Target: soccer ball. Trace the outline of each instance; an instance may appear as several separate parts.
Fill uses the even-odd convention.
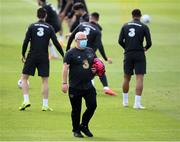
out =
[[[151,19],[151,17],[149,15],[145,14],[146,15],[142,15],[141,19],[141,23],[142,22],[146,24],[150,23]]]
[[[22,89],[22,80],[20,80],[22,79],[18,80],[18,88],[21,89]],[[29,87],[29,81],[27,81],[28,85]]]

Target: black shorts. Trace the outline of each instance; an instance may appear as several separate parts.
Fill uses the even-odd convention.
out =
[[[124,56],[124,73],[128,75],[133,75],[135,70],[135,74],[146,74],[146,58],[144,52],[128,52],[130,53],[126,53]]]
[[[28,55],[25,63],[24,66],[22,73],[25,74],[34,76],[36,68],[37,68],[38,72],[38,76],[44,77],[48,77],[49,75],[49,62],[48,55],[35,55],[37,56]]]

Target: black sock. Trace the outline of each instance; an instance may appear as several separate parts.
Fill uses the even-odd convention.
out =
[[[108,85],[107,78],[105,74],[101,77],[100,76],[100,80],[103,85],[103,87],[107,87]]]

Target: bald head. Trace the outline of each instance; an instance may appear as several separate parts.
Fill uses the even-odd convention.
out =
[[[85,33],[83,32],[78,32],[77,34],[76,32],[75,39],[76,41],[79,40],[87,39],[87,37]]]
[[[76,32],[75,38],[75,42],[76,40],[77,46],[75,46],[79,49],[84,49],[87,45],[87,37],[85,33],[83,32],[78,32],[77,34]]]

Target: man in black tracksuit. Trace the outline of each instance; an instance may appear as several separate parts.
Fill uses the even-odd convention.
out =
[[[73,132],[75,137],[82,137],[84,136],[80,133],[83,132],[87,137],[92,137],[93,135],[90,131],[88,127],[89,122],[93,115],[95,111],[97,105],[96,98],[96,91],[91,81],[94,77],[94,73],[92,67],[93,61],[96,56],[94,52],[91,48],[87,47],[87,36],[82,32],[78,32],[75,37],[76,44],[77,42],[76,48],[70,49],[66,54],[64,60],[63,74],[62,81],[63,79],[62,86],[62,90],[65,94],[69,88],[69,96],[69,97],[72,108],[71,116],[72,120]],[[86,110],[83,114],[82,117],[82,121],[80,125],[82,98],[84,98],[86,105]],[[69,76],[69,86],[68,88],[68,84],[67,80]]]
[[[129,84],[131,77],[131,75],[133,75],[135,69],[136,79],[136,90],[134,106],[135,109],[144,109],[144,108],[141,104],[141,96],[143,89],[143,77],[145,73],[146,75],[146,61],[145,52],[150,48],[152,44],[151,41],[151,37],[149,29],[146,25],[140,22],[141,15],[141,11],[138,9],[134,9],[132,12],[133,21],[126,23],[122,28],[120,32],[119,39],[119,43],[124,49],[125,50],[124,55],[124,73],[123,92],[123,106],[128,106],[128,98]],[[146,40],[146,44],[144,47],[143,45],[144,37]]]
[[[23,43],[22,50],[22,59],[24,63],[24,67],[22,73],[22,88],[24,97],[24,101],[22,105],[20,106],[19,110],[24,110],[31,105],[29,99],[29,89],[27,81],[29,76],[29,75],[34,76],[36,68],[37,68],[38,72],[38,76],[42,77],[43,97],[43,103],[42,110],[44,111],[48,110],[52,110],[48,105],[48,86],[49,68],[48,47],[50,39],[51,39],[59,52],[62,56],[63,58],[64,54],[63,51],[57,39],[56,35],[52,26],[45,22],[45,21],[47,14],[46,10],[43,8],[39,8],[37,12],[37,16],[39,19],[39,21],[30,25],[26,33],[26,36]],[[27,58],[25,54],[29,43],[30,41],[30,48],[29,52],[27,56]]]
[[[69,38],[67,45],[66,51],[70,49],[71,44],[74,38],[76,33],[80,31],[85,33],[86,34],[88,39],[87,44],[87,46],[93,49],[95,53],[98,49],[105,61],[107,61],[110,65],[112,62],[112,60],[106,56],[102,42],[102,36],[101,31],[102,29],[98,23],[99,18],[99,14],[96,12],[95,12],[90,15],[90,21],[88,22],[84,22],[82,23],[74,30]],[[104,93],[109,95],[116,96],[116,93],[109,88],[108,85],[107,78],[105,73],[100,79],[103,85],[104,89]]]

